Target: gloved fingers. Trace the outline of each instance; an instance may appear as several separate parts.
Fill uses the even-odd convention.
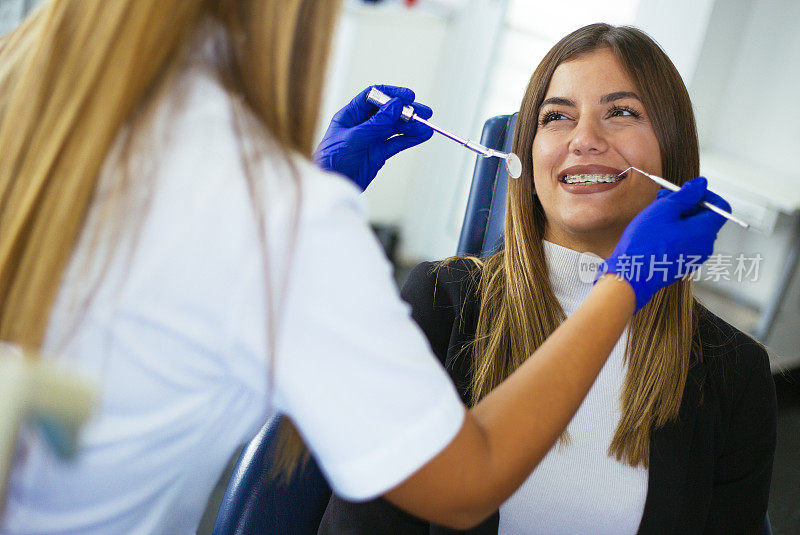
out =
[[[702,201],[708,202],[728,212],[732,210],[730,205],[725,199],[713,192],[707,190],[705,195]]]
[[[718,232],[728,220],[724,217],[706,208],[703,208],[689,218],[694,228],[699,228],[706,227],[711,228]]]
[[[688,217],[703,211],[712,211],[703,205],[704,202],[708,202],[726,211],[731,212],[731,208],[728,202],[718,195],[708,190],[707,189],[702,199],[696,204],[681,213],[681,217]]]
[[[696,204],[682,210],[680,214],[681,218],[685,218],[690,217],[698,213],[704,209],[700,204]]]
[[[373,86],[393,98],[397,98],[401,100],[404,106],[411,105],[414,109],[415,113],[424,119],[430,118],[433,113],[430,107],[423,104],[414,102],[415,98],[415,93],[410,88],[386,85],[378,85]],[[366,101],[366,95],[372,86],[362,91],[364,101]],[[405,122],[404,120],[404,124],[420,124],[413,121]],[[404,134],[409,132],[400,132]],[[374,107],[371,103],[370,105]]]
[[[400,118],[403,106],[403,102],[398,98],[393,98],[380,108],[374,115],[357,127],[360,134],[379,139],[384,140],[395,134],[399,133],[399,123],[403,122]]]
[[[369,87],[363,91],[363,100],[366,101],[366,95],[372,87],[375,87],[390,97],[395,98],[399,98],[405,105],[409,105],[413,103],[415,99],[415,95],[414,91],[408,88],[399,86],[385,85],[380,84]]]
[[[414,102],[415,96],[413,90],[404,87],[376,84],[367,87],[358,94],[346,105],[334,115],[332,121],[346,127],[351,127],[359,125],[371,117],[378,111],[378,107],[368,101],[366,97],[370,90],[374,87],[393,98],[399,98],[406,105],[410,105]],[[421,109],[417,110],[421,117],[427,118],[431,115],[425,115],[429,109],[427,106],[421,105]]]
[[[332,119],[332,123],[337,123],[347,128],[355,126],[362,123],[377,112],[378,108],[374,105],[366,100],[366,96],[372,86],[364,89],[334,115]]]
[[[412,103],[415,97],[414,93],[411,89],[400,87],[385,85],[372,85],[363,90],[333,116],[332,121],[348,128],[356,126],[366,121],[377,112],[379,108],[367,100],[366,96],[373,87],[377,88],[389,96],[398,98],[407,105]]]
[[[432,136],[433,132],[430,128],[426,134],[418,136],[401,135],[395,136],[386,141],[385,146],[385,150],[387,159],[408,148],[415,146],[428,140]]]
[[[374,87],[380,90],[392,98],[398,98],[405,105],[412,105],[419,116],[425,119],[432,117],[432,111],[429,107],[419,103],[414,103],[415,95],[412,89],[403,87],[384,85],[374,85],[364,89],[345,106],[341,109],[333,116],[332,121],[348,128],[356,126],[363,123],[378,112],[379,108],[372,103],[367,101],[366,97],[370,90]]]
[[[402,120],[397,124],[396,133],[417,137],[422,136],[427,136],[426,139],[432,135],[433,131],[430,127],[416,121],[403,122]]]
[[[415,113],[424,119],[430,118],[433,113],[432,109],[423,104],[413,102],[414,94],[410,89],[402,88],[396,88],[392,86],[377,86],[380,88],[392,88],[399,94],[404,96],[392,97],[401,100],[403,107],[410,104],[414,109]],[[407,121],[400,119],[397,123],[394,133],[413,135],[427,134],[430,130],[430,128],[416,121]],[[384,107],[389,105],[388,102]],[[412,99],[409,103],[409,98]],[[394,118],[394,113],[391,114]]]
[[[695,205],[701,201],[707,191],[707,180],[701,176],[684,183],[680,190],[671,193],[662,197],[660,197],[677,204],[681,208],[681,212],[685,211],[686,209]]]
[[[401,119],[397,124],[396,133],[413,136],[428,136],[432,132],[431,128],[417,121],[406,121]],[[413,103],[412,105],[415,110],[415,113],[425,120],[431,117],[433,113],[429,107],[418,103]]]
[[[424,119],[428,119],[432,116],[433,112],[431,108],[423,104],[416,102],[414,102],[411,104],[415,111],[416,115]]]
[[[666,196],[673,192],[670,191],[670,190],[662,188],[657,192],[656,197],[657,199],[661,199]]]
[[[406,121],[401,118],[403,103],[397,98],[393,98],[374,115],[360,126],[358,128],[371,137],[387,139],[392,135],[401,134],[416,137],[424,138],[423,141],[429,139],[433,132],[431,128],[421,123],[414,121]],[[421,111],[424,113],[433,113],[427,106],[422,105],[424,109]]]
[[[432,116],[433,112],[431,108],[421,103],[415,102],[415,93],[410,89],[402,87],[383,85],[377,85],[376,87],[388,95],[393,98],[398,98],[402,101],[404,106],[411,105],[418,116],[424,119],[428,119]],[[407,124],[414,124],[414,122],[410,122]]]

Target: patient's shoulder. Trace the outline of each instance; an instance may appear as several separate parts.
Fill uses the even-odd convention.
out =
[[[771,380],[771,375],[769,363],[769,356],[765,347],[747,333],[733,326],[718,316],[701,306],[698,306],[698,334],[703,353],[702,357],[711,372],[717,375],[727,383],[731,381],[741,381],[748,382],[757,377]]]
[[[441,261],[420,263],[410,271],[402,291],[403,296],[408,302],[428,301],[437,306],[448,305],[452,306],[462,304],[467,300],[474,299],[479,285],[482,268],[481,260],[470,257],[453,257]]]
[[[730,324],[701,305],[697,307],[698,313],[698,329],[704,348],[712,349],[715,355],[721,352],[728,354],[735,353],[766,355],[765,347],[748,334]]]

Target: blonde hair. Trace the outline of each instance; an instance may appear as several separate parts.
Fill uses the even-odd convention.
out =
[[[470,348],[474,353],[471,387],[472,402],[476,403],[520,366],[566,318],[550,285],[547,264],[542,243],[546,218],[533,186],[532,147],[538,123],[538,113],[555,69],[564,62],[602,47],[611,49],[637,84],[659,143],[664,176],[678,185],[699,173],[698,141],[690,99],[678,73],[664,52],[644,33],[634,28],[595,24],[575,31],[564,38],[549,51],[532,76],[520,109],[513,146],[523,163],[523,172],[519,180],[509,180],[503,250],[483,260],[476,260],[482,269],[479,287],[480,307],[475,339]],[[700,358],[699,345],[692,346],[698,323],[690,280],[682,280],[660,291],[631,320],[626,348],[627,372],[621,396],[622,416],[608,450],[609,454],[633,466],[648,466],[650,431],[677,418],[692,356]]]
[[[181,57],[189,39],[207,17],[215,18],[226,30],[232,51],[226,81],[229,91],[240,95],[283,152],[295,151],[310,157],[328,48],[340,5],[340,1],[292,0],[53,0],[44,4],[16,29],[4,38],[0,50],[0,266],[0,338],[33,350],[40,349],[58,288],[85,221],[103,163],[121,128],[150,97]]]

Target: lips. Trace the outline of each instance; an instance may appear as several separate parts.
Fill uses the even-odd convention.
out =
[[[590,165],[577,165],[566,168],[559,172],[558,176],[558,180],[563,183],[565,182],[565,177],[573,175],[619,175],[622,171],[621,169],[603,165],[595,164]]]

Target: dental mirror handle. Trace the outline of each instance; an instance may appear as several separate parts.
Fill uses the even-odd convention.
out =
[[[406,121],[415,120],[429,127],[435,131],[473,151],[485,157],[493,156],[486,147],[467,139],[464,139],[416,115],[414,108],[409,105],[403,107],[401,114],[401,118]],[[372,88],[367,95],[367,100],[377,106],[382,106],[392,98],[376,88]]]

